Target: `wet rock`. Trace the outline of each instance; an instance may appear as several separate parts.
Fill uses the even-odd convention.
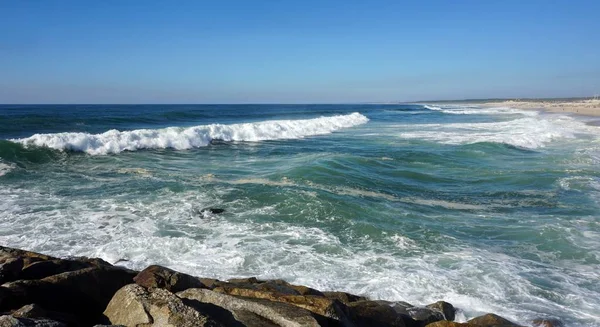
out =
[[[487,315],[480,316],[472,319],[467,322],[467,326],[475,326],[479,327],[479,326],[510,327],[518,327],[520,326],[504,318],[494,314],[485,314]]]
[[[201,313],[187,305],[183,303],[181,299],[170,292],[166,290],[158,288],[152,289],[146,289],[136,284],[129,284],[118,290],[106,308],[104,314],[110,321],[113,324],[129,326],[165,326],[180,327],[223,326],[206,315]]]
[[[90,325],[99,321],[102,316],[102,312],[111,299],[114,293],[123,286],[132,283],[135,272],[124,269],[109,267],[95,267],[62,273],[37,280],[25,280],[8,283],[3,285],[8,291],[9,301],[3,301],[0,310],[14,309],[26,304],[35,303],[48,310],[68,313],[72,314],[81,321],[81,324]]]
[[[212,316],[219,316],[221,321],[226,323],[227,326],[238,326],[238,325],[250,327],[275,326],[320,326],[316,317],[309,311],[289,304],[259,299],[242,298],[220,293],[205,289],[190,289],[176,294],[181,298],[192,306],[203,311],[213,312]],[[229,313],[215,313],[220,309],[224,309]]]
[[[25,318],[19,318],[7,315],[3,315],[5,316],[0,316],[0,327],[66,327],[68,326],[60,322],[45,319],[37,320]]]
[[[205,208],[200,211],[200,213],[203,213],[220,214],[225,212],[225,209],[219,208]]]
[[[15,258],[6,258],[3,263],[0,264],[0,285],[6,282],[13,281],[19,279],[22,269],[24,265],[24,260],[20,256]]]
[[[453,306],[453,305],[447,302],[443,301],[440,301],[433,303],[426,306],[427,308],[435,310],[441,312],[443,315],[445,320],[452,321],[455,319],[455,314],[456,310]]]
[[[365,297],[359,296],[348,293],[342,292],[323,292],[323,296],[324,296],[330,299],[334,299],[339,301],[347,305],[349,303],[360,301],[364,301],[369,300]]]
[[[351,320],[360,326],[404,327],[408,325],[404,322],[406,318],[394,310],[390,305],[382,303],[378,301],[356,301],[348,304]]]
[[[162,288],[174,293],[190,288],[207,288],[198,278],[182,273],[177,272],[168,268],[156,265],[153,265],[148,267],[136,275],[134,278],[135,283],[146,288]]]
[[[532,326],[537,327],[564,327],[564,325],[561,320],[555,319],[545,319],[539,318],[541,319],[534,319],[532,322]]]
[[[234,278],[230,279],[227,281],[228,283],[237,284],[253,284],[262,282],[263,281],[259,281],[256,277],[250,277],[248,278]]]
[[[422,307],[413,307],[407,309],[408,315],[413,319],[421,324],[419,325],[425,326],[431,323],[443,320],[445,320],[443,313],[436,310],[431,309]]]

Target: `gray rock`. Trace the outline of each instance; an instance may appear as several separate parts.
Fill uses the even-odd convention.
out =
[[[129,284],[118,290],[104,311],[104,315],[109,319],[112,324],[130,326],[183,327],[222,326],[221,324],[204,314],[183,303],[182,300],[169,291],[159,288],[147,289],[136,284]]]
[[[234,326],[238,324],[249,327],[274,326],[289,327],[311,326],[316,327],[320,325],[314,315],[309,311],[290,304],[275,302],[263,299],[258,299],[242,298],[220,293],[205,289],[189,289],[185,291],[177,293],[177,296],[183,299],[190,305],[202,310],[219,310],[218,307],[227,310],[231,316],[229,316],[225,313],[218,314],[223,322],[228,326]]]
[[[17,318],[9,315],[0,316],[0,327],[68,327],[63,323],[45,319],[41,320],[37,320],[25,318]]]

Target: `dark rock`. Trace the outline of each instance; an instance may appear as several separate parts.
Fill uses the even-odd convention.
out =
[[[349,293],[341,292],[323,292],[323,296],[327,297],[328,298],[338,300],[343,303],[347,305],[349,303],[360,301],[365,301],[369,300],[365,297],[354,295]]]
[[[494,314],[485,314],[487,315],[480,316],[472,319],[467,322],[467,326],[475,326],[480,327],[478,326],[509,327],[518,327],[520,326],[504,318]]]
[[[409,316],[416,321],[420,323],[420,325],[425,326],[431,323],[438,321],[445,320],[443,313],[436,310],[431,309],[422,307],[413,307],[407,309]]]
[[[538,319],[534,319],[532,322],[532,326],[537,327],[564,327],[564,325],[561,320],[555,319],[544,319],[540,318]]]
[[[4,285],[9,291],[9,300],[3,301],[0,310],[13,309],[29,303],[36,303],[49,310],[73,314],[83,325],[90,325],[101,321],[103,311],[115,292],[123,286],[132,283],[136,272],[114,267],[93,267],[54,275],[38,280],[25,280],[8,283]]]
[[[203,284],[209,289],[213,289],[225,283],[227,283],[217,279],[207,278],[198,278],[202,284]]]
[[[220,214],[225,212],[225,209],[219,208],[207,208],[203,209],[199,212],[203,213]]]
[[[260,299],[242,298],[219,293],[205,289],[189,289],[176,295],[199,310],[206,311],[218,311],[219,308],[227,310],[230,315],[225,313],[215,314],[213,316],[219,316],[221,322],[228,326],[264,327],[285,326],[321,326],[314,314],[307,310],[288,304]]]
[[[69,314],[60,312],[50,311],[46,310],[39,305],[35,304],[30,304],[22,307],[16,310],[11,313],[12,317],[35,319],[49,319],[67,324],[68,325],[74,326],[78,325],[78,320],[73,314]]]
[[[41,320],[37,320],[25,318],[17,318],[9,315],[0,316],[0,327],[68,327],[63,323],[45,319]]]
[[[390,305],[381,303],[377,301],[356,301],[348,304],[351,319],[358,326],[375,326],[388,327],[386,326],[395,327],[406,327],[405,318],[394,310]]]
[[[24,265],[24,260],[20,256],[15,258],[6,258],[0,265],[0,285],[6,282],[13,281],[19,279],[22,269]]]
[[[190,288],[207,288],[198,278],[182,273],[177,272],[168,268],[156,265],[153,265],[148,267],[135,276],[134,279],[135,283],[146,288],[162,288],[174,293]]]
[[[181,299],[170,292],[166,290],[158,288],[152,289],[147,289],[135,284],[129,284],[118,290],[104,311],[105,316],[109,319],[112,324],[118,324],[128,326],[166,326],[181,327],[222,326],[222,325],[206,315],[199,312],[187,305],[183,303]]]
[[[255,277],[250,277],[248,278],[234,278],[230,279],[227,281],[228,283],[237,284],[251,284],[260,283],[264,281],[260,281]]]
[[[449,321],[453,321],[455,318],[456,309],[453,306],[453,305],[447,302],[443,301],[440,301],[433,303],[426,306],[427,308],[435,310],[440,312],[444,315],[444,319]]]
[[[19,258],[23,258],[25,264],[36,261],[43,260],[52,260],[57,258],[52,257],[38,253],[23,250],[0,246],[0,263],[4,263],[6,261],[10,259]]]
[[[228,293],[228,289],[237,289],[241,288],[245,289],[278,293],[288,295],[310,295],[323,296],[323,293],[317,290],[304,286],[294,285],[282,280],[278,280],[260,281],[253,277],[246,279],[235,279],[229,280],[229,282],[225,284],[222,283],[216,287],[220,288],[219,292]]]

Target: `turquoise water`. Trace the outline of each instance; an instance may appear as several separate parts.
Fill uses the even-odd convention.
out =
[[[137,270],[154,263],[197,275],[223,279],[242,276],[278,278],[324,290],[342,290],[379,299],[407,301],[419,305],[443,299],[462,309],[461,320],[491,311],[522,323],[541,317],[559,318],[569,326],[600,326],[600,128],[589,123],[589,118],[503,108],[479,108],[472,106],[350,105],[26,106],[0,106],[0,244],[62,256],[73,255],[97,256]],[[200,212],[207,207],[224,208],[226,212],[218,215]]]

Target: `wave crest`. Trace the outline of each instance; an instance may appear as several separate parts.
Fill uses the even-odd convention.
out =
[[[93,155],[115,154],[124,151],[134,151],[142,149],[157,149],[170,148],[180,150],[206,146],[213,140],[234,141],[248,141],[252,142],[269,140],[290,139],[297,139],[309,136],[328,134],[338,130],[366,123],[370,119],[357,112],[351,114],[300,120],[278,120],[227,125],[219,124],[202,125],[187,128],[179,127],[171,127],[160,129],[145,129],[126,131],[110,130],[101,134],[75,133],[36,134],[30,137],[10,140],[27,146],[34,146],[45,147],[60,150],[83,152]]]

